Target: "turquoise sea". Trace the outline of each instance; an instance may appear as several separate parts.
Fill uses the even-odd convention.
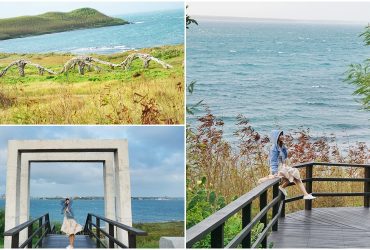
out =
[[[184,199],[157,200],[132,200],[133,223],[146,222],[156,222],[179,221],[184,221]],[[62,222],[63,216],[61,213],[61,208],[58,200],[38,200],[32,199],[30,205],[30,213],[32,218],[35,218],[49,212],[51,221],[55,221]],[[84,224],[86,219],[87,213],[88,212],[104,216],[104,200],[75,200],[73,204],[73,211],[76,219],[80,224]],[[0,208],[5,208],[5,201],[0,199]]]
[[[51,52],[71,52],[77,54],[95,53],[104,54],[126,51],[127,50],[165,45],[180,44],[184,44],[184,14],[183,10],[173,10],[169,11],[151,12],[146,13],[123,15],[116,16],[124,19],[132,23],[132,24],[91,29],[85,29],[21,38],[0,41],[0,52],[33,53],[42,52],[40,53]]]
[[[225,121],[225,136],[231,141],[235,140],[232,135],[235,130],[236,115],[242,114],[249,118],[252,126],[258,131],[268,135],[273,128],[281,128],[287,131],[292,131],[301,128],[310,128],[312,135],[335,134],[340,144],[361,141],[370,142],[370,112],[361,110],[361,106],[352,94],[355,88],[343,82],[348,65],[352,63],[359,63],[370,57],[370,47],[365,47],[359,35],[367,24],[352,24],[258,20],[242,19],[198,18],[199,26],[192,25],[187,34],[187,81],[197,81],[194,94],[187,97],[188,106],[203,99],[214,115]],[[186,123],[197,124],[196,117],[205,113],[202,109],[194,116],[189,115]]]

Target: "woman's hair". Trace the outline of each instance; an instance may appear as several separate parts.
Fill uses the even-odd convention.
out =
[[[279,140],[280,136],[284,135],[283,131],[281,131],[281,132],[278,136],[278,141],[277,142],[280,147],[284,146],[283,145],[283,142]]]

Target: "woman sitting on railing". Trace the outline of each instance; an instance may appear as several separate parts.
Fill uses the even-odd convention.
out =
[[[62,214],[64,214],[64,218],[63,223],[61,229],[62,232],[69,236],[69,240],[70,244],[65,248],[74,248],[74,245],[75,235],[83,229],[81,225],[77,223],[74,217],[72,209],[72,202],[69,198],[65,198],[67,199],[61,201],[62,209]]]
[[[286,162],[288,157],[288,152],[286,147],[284,144],[284,136],[283,131],[277,130],[273,130],[271,138],[272,146],[270,150],[269,158],[269,162],[271,170],[271,175],[268,176],[259,180],[260,183],[269,179],[277,177],[281,178],[282,184],[278,187],[287,198],[287,192],[285,188],[291,183],[294,182],[300,189],[303,193],[304,197],[303,198],[307,200],[315,199],[316,197],[312,196],[312,194],[308,194],[302,182],[298,169],[286,166]]]

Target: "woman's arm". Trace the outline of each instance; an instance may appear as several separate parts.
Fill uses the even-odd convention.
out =
[[[279,152],[273,147],[271,147],[269,155],[269,163],[271,171],[272,174],[275,175],[278,173],[278,154]]]

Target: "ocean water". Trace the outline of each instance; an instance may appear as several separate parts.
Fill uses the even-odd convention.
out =
[[[154,222],[177,221],[184,221],[184,199],[172,199],[168,200],[132,200],[133,223],[144,222]],[[32,218],[35,218],[49,212],[51,221],[63,222],[63,216],[61,213],[61,208],[58,200],[31,200],[30,207],[30,213]],[[87,212],[104,216],[104,200],[75,200],[73,204],[73,210],[76,220],[81,224],[85,223]],[[5,201],[0,199],[0,208],[5,208]]]
[[[359,63],[370,57],[370,48],[364,46],[360,34],[366,25],[280,22],[276,21],[230,20],[205,19],[199,18],[199,26],[192,26],[187,32],[187,81],[197,81],[194,94],[186,97],[189,106],[203,99],[214,114],[225,121],[225,137],[231,141],[236,139],[231,135],[235,129],[236,115],[242,114],[249,118],[252,126],[263,134],[269,134],[272,129],[277,128],[292,131],[302,128],[310,128],[311,133],[315,136],[335,134],[340,145],[359,141],[370,142],[370,113],[362,110],[357,98],[352,95],[355,87],[343,82],[348,65],[352,63]],[[189,115],[186,122],[193,125],[197,124],[196,117]],[[201,108],[196,115],[201,115],[205,113]]]
[[[165,45],[180,44],[184,44],[184,14],[183,10],[173,10],[169,11],[153,12],[118,16],[134,24],[98,28],[92,29],[85,29],[21,38],[0,41],[0,52],[34,53],[41,52],[71,52],[77,54],[95,53],[104,54],[119,52],[135,49]]]

